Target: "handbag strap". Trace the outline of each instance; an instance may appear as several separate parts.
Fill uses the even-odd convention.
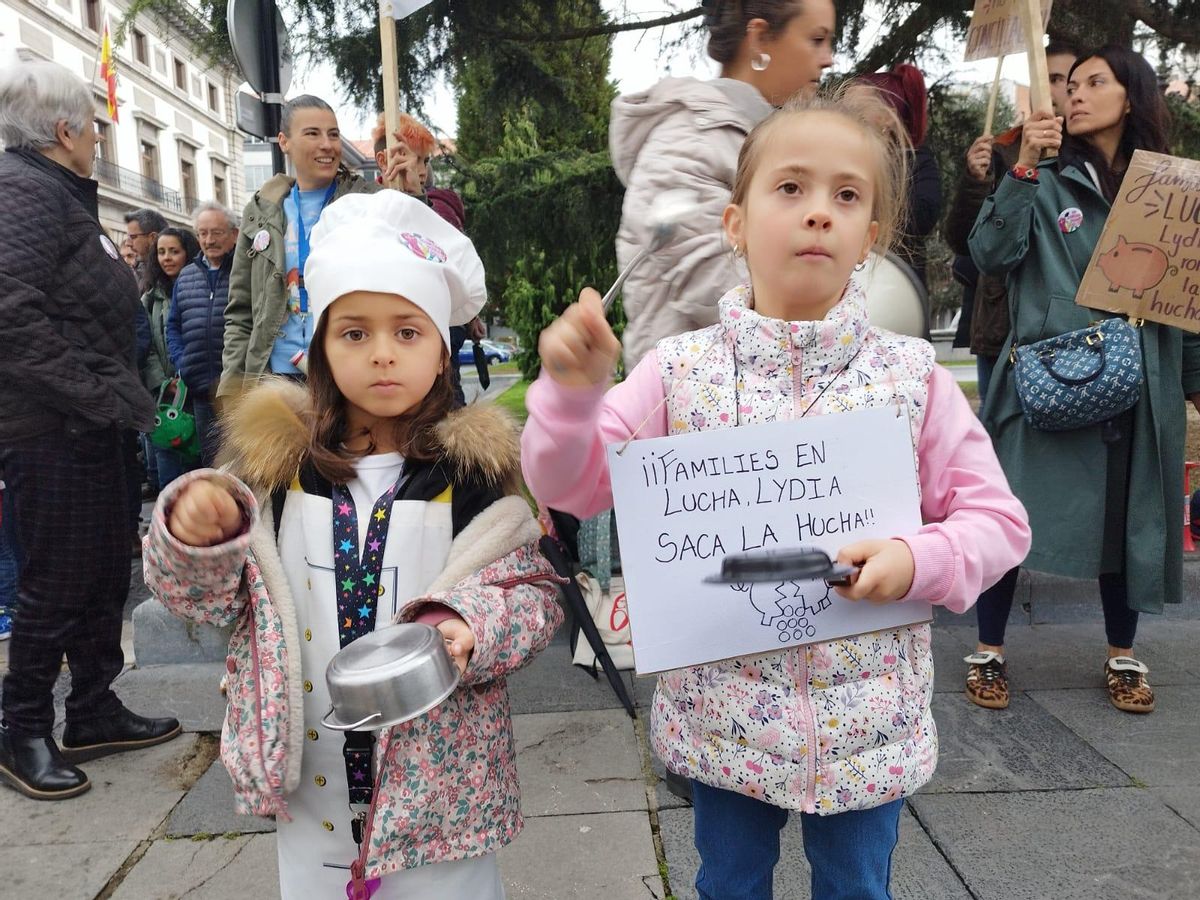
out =
[[[1018,348],[1016,323],[1017,319],[1017,295],[1008,285],[1006,280],[1007,303],[1010,323],[1010,334],[1012,341],[1010,346],[1009,361],[1011,365],[1016,363],[1016,353]],[[1135,319],[1128,314],[1119,313],[1105,318],[1124,318],[1127,323],[1136,329],[1144,324],[1144,319],[1139,318]]]
[[[176,393],[171,405],[178,410],[182,411],[186,402],[187,390],[186,386],[182,379],[176,379]],[[171,383],[171,379],[166,379],[161,383],[156,402],[156,407],[161,407],[163,403],[163,396],[167,387]]]

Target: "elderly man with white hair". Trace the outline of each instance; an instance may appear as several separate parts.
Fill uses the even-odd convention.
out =
[[[167,342],[169,355],[189,392],[201,443],[201,462],[203,466],[213,466],[219,444],[219,436],[213,404],[214,396],[221,377],[225,327],[225,310],[229,294],[229,283],[234,251],[239,235],[237,216],[217,202],[205,201],[199,205],[194,214],[195,230],[202,250],[180,273],[175,284],[167,322]]]
[[[161,743],[181,733],[176,719],[146,719],[125,708],[110,687],[122,668],[121,629],[130,576],[123,442],[131,429],[149,431],[153,426],[153,403],[140,381],[135,359],[135,318],[139,301],[135,277],[98,221],[97,184],[91,178],[96,141],[92,92],[80,79],[52,62],[24,62],[0,72],[0,258],[0,464],[6,484],[4,516],[13,516],[19,553],[18,587],[0,727],[0,779],[33,799],[53,800],[76,796],[90,788],[89,778],[72,763]],[[61,751],[55,740],[53,690],[65,655],[72,675]]]

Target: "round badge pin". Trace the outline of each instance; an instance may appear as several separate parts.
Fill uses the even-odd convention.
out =
[[[119,252],[114,244],[107,235],[102,234],[100,237],[100,242],[104,250],[111,258],[115,260],[120,258]]]
[[[269,247],[271,238],[269,232],[264,229],[257,232],[253,239],[252,246],[255,251],[260,253],[264,251]]]
[[[1069,234],[1075,231],[1082,225],[1083,219],[1082,211],[1076,207],[1071,207],[1063,210],[1058,217],[1058,225],[1062,233]]]

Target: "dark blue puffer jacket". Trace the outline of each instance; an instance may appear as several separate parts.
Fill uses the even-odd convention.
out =
[[[172,361],[190,392],[201,396],[218,383],[221,374],[224,337],[224,312],[228,298],[229,278],[232,262],[232,252],[224,258],[219,269],[211,270],[202,254],[180,272],[174,287],[167,323],[167,337],[168,351]]]

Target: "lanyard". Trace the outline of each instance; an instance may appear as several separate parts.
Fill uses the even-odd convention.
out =
[[[307,293],[304,282],[304,273],[306,261],[309,254],[309,238],[306,230],[298,182],[293,185],[292,192],[292,198],[296,208],[296,223],[298,247],[298,279],[300,307],[300,313],[308,313],[308,302]],[[329,185],[321,204],[321,208],[317,215],[318,220],[321,213],[332,198],[336,189],[336,181]]]
[[[345,485],[332,485],[333,525],[333,554],[336,586],[339,646],[343,648],[357,638],[374,631],[385,547],[393,501],[406,479],[403,475],[374,503],[367,530],[364,553],[360,556],[358,544],[358,518],[353,498]],[[372,758],[374,741],[371,732],[346,732],[344,751],[350,804],[369,804],[372,796],[373,776]]]

